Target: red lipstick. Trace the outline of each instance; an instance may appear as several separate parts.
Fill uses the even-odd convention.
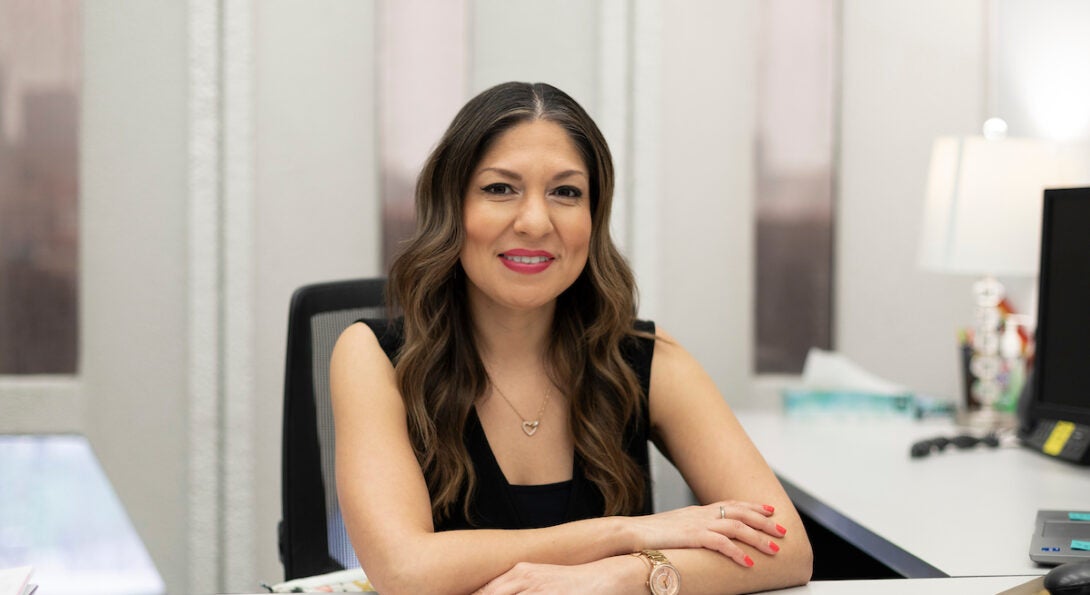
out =
[[[514,249],[503,252],[499,256],[500,260],[507,268],[518,273],[525,274],[535,274],[546,270],[555,260],[555,256],[547,251],[537,250]]]

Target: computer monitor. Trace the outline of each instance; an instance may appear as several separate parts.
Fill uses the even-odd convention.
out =
[[[1039,300],[1034,371],[1027,403],[1023,403],[1023,437],[1027,445],[1048,455],[1083,464],[1090,464],[1090,188],[1046,189],[1044,196],[1039,277]]]

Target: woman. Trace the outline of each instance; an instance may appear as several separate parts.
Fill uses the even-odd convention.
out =
[[[417,184],[417,231],[391,269],[390,294],[404,316],[392,323],[354,323],[339,339],[330,365],[337,440],[336,464],[340,505],[355,551],[374,586],[382,593],[485,592],[677,593],[739,593],[800,584],[809,580],[812,555],[800,520],[783,490],[698,362],[660,329],[635,319],[635,287],[631,272],[608,236],[614,174],[609,151],[596,125],[573,99],[547,84],[505,83],[479,94],[460,111],[426,163]],[[702,505],[656,514],[651,513],[647,453],[650,438],[672,459]]]

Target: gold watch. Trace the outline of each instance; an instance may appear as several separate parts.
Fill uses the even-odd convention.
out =
[[[681,579],[679,570],[659,551],[655,550],[642,550],[631,555],[642,558],[649,564],[650,570],[647,584],[652,595],[677,595],[680,590]]]

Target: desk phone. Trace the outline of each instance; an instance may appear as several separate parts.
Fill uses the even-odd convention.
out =
[[[1082,465],[1090,465],[1090,426],[1062,420],[1039,419],[1035,421],[1033,430],[1022,438],[1025,445],[1044,454]]]

